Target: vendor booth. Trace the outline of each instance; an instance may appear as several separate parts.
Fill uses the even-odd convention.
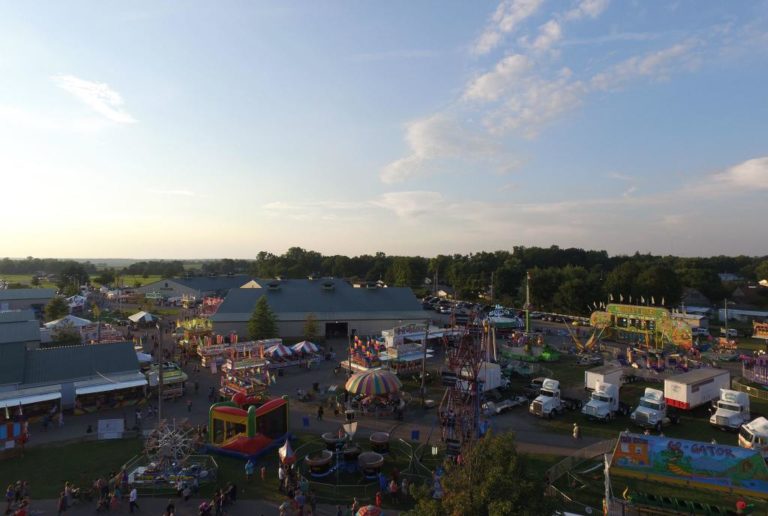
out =
[[[54,386],[19,390],[0,393],[0,424],[23,419],[32,422],[40,420],[47,414],[60,410],[61,396],[60,386]]]
[[[100,410],[126,407],[142,403],[146,397],[147,378],[138,372],[137,374],[111,378],[102,378],[95,380],[75,383],[75,406],[74,411],[76,415],[96,412]]]
[[[163,387],[162,392],[164,399],[171,399],[180,397],[184,395],[185,383],[189,376],[183,371],[179,365],[173,362],[166,362],[162,364]],[[158,365],[152,365],[150,369],[146,374],[147,379],[149,383],[149,387],[156,392],[159,382]]]

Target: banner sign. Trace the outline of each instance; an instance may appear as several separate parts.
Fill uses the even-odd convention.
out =
[[[627,433],[620,434],[611,463],[611,474],[698,488],[737,492],[751,496],[768,499],[768,468],[760,452],[739,447],[655,436]]]

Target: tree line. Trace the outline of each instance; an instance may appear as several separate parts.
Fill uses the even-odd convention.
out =
[[[768,257],[722,256],[691,258],[642,254],[609,256],[607,252],[575,248],[515,246],[510,250],[424,257],[416,256],[392,256],[381,252],[356,256],[328,255],[294,246],[281,255],[261,251],[254,260],[228,259],[203,261],[199,274],[246,274],[259,278],[300,278],[312,275],[340,277],[356,281],[383,281],[389,285],[411,287],[420,295],[426,295],[435,288],[435,283],[452,287],[457,298],[476,300],[481,295],[491,303],[521,306],[525,298],[526,275],[530,277],[531,304],[538,310],[584,313],[610,300],[661,305],[676,306],[680,301],[684,288],[696,288],[713,303],[719,303],[732,292],[734,284],[720,281],[719,273],[733,273],[750,282],[768,278]],[[64,283],[83,282],[96,270],[90,262],[81,263],[68,260],[11,259],[0,260],[0,273],[27,273],[43,270],[50,272],[60,271]],[[181,260],[137,262],[119,271],[103,270],[96,281],[107,285],[119,274],[177,276],[190,274]]]

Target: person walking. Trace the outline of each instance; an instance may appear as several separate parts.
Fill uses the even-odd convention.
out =
[[[188,398],[186,402],[187,408],[188,413],[191,413],[192,409],[192,400]]]
[[[58,413],[58,426],[60,429],[63,428],[64,424],[64,418],[63,411],[60,410]]]
[[[250,483],[252,479],[255,467],[255,465],[253,461],[253,459],[249,459],[245,466],[246,481]]]
[[[64,492],[62,491],[59,496],[57,504],[57,508],[58,516],[60,516],[67,510],[66,503],[66,498]]]
[[[131,485],[131,490],[129,496],[129,509],[130,513],[133,513],[135,508],[138,512],[140,510],[139,506],[137,502],[138,494],[135,485]]]
[[[317,421],[322,421],[322,420],[324,413],[324,409],[322,405],[322,404],[318,406],[317,413]]]
[[[573,427],[572,435],[574,440],[580,440],[581,436],[581,432],[580,428],[577,423],[574,422]]]

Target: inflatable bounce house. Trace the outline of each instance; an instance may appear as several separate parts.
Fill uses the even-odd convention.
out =
[[[216,403],[212,405],[209,411],[208,448],[213,452],[245,459],[258,457],[275,447],[282,445],[289,436],[288,429],[288,407],[287,400],[283,398],[275,398],[267,401],[259,406],[251,405],[245,409],[234,401]]]

